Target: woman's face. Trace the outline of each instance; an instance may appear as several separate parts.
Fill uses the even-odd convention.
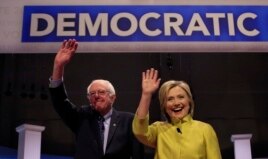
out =
[[[170,119],[181,119],[186,116],[189,112],[190,108],[190,100],[187,94],[181,87],[177,86],[171,88],[167,94],[166,100],[167,98],[165,109],[166,113],[169,115]]]

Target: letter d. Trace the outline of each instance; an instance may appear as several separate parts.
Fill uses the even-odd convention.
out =
[[[32,14],[31,19],[30,36],[43,36],[48,34],[52,32],[55,26],[55,23],[53,17],[47,14]],[[42,19],[46,21],[47,22],[47,26],[46,28],[42,30],[38,30],[39,22],[38,24],[40,18],[41,19]]]

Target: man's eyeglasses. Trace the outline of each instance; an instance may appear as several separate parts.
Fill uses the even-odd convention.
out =
[[[91,97],[95,97],[98,93],[99,96],[103,96],[107,94],[105,93],[111,93],[109,91],[105,90],[96,90],[98,91],[93,91],[88,93],[87,95]]]

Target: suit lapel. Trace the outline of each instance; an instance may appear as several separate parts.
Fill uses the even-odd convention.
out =
[[[118,112],[114,109],[113,108],[113,112],[111,118],[109,130],[107,144],[106,151],[108,150],[111,140],[112,139],[114,135],[116,130],[117,130],[117,128],[119,125],[120,120]]]

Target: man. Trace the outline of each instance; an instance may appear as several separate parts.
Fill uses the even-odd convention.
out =
[[[133,114],[125,112],[118,111],[113,108],[113,104],[116,98],[116,94],[113,86],[109,81],[100,79],[92,81],[87,90],[87,98],[89,101],[89,106],[78,107],[71,103],[64,88],[63,78],[65,66],[70,62],[72,57],[78,48],[78,44],[75,39],[64,40],[54,60],[53,72],[50,81],[50,92],[54,108],[68,126],[76,135],[76,148],[75,159],[138,159],[143,158],[143,154],[144,150],[142,144],[137,141],[132,132],[132,126]]]

